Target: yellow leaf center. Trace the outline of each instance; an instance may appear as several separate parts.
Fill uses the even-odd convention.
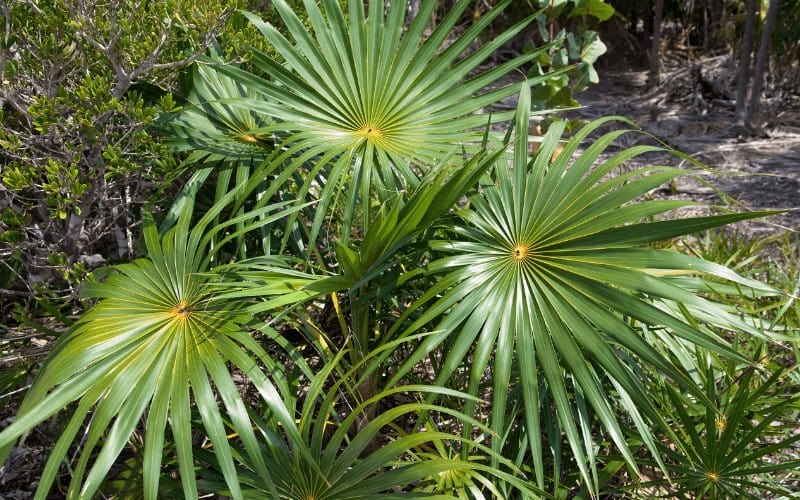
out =
[[[718,474],[715,472],[708,472],[707,474],[706,472],[706,477],[713,482],[719,482],[720,479]]]
[[[356,132],[358,136],[365,137],[372,140],[382,138],[383,134],[380,129],[371,124],[368,123]]]
[[[240,136],[239,139],[244,142],[252,143],[256,143],[260,140],[253,134],[246,134]]]
[[[529,246],[526,244],[517,244],[512,250],[511,254],[513,258],[517,261],[522,261],[526,259],[528,255],[529,251]]]
[[[191,306],[183,302],[182,302],[170,310],[169,314],[181,320],[185,320],[189,314],[192,310]]]

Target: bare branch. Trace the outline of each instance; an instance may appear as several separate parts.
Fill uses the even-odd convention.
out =
[[[20,99],[18,94],[15,89],[9,89],[4,85],[2,89],[0,89],[0,103],[8,102],[14,110],[16,110],[21,116],[25,117],[26,121],[30,124],[30,115],[27,108],[27,105]]]
[[[154,71],[173,69],[185,66],[191,64],[204,53],[213,42],[217,32],[224,24],[232,13],[226,9],[222,13],[219,20],[208,30],[204,36],[200,47],[190,55],[182,59],[166,63],[154,63],[157,57],[163,48],[166,33],[162,31],[162,37],[159,42],[157,49],[131,73],[131,81],[144,74]]]
[[[38,6],[34,0],[26,0],[26,2],[37,15],[41,15],[44,13],[43,12]]]
[[[90,33],[92,15],[87,9],[88,3],[79,1],[77,4],[77,9],[70,9],[70,16],[83,28],[76,31],[77,35],[103,54],[114,72],[116,83],[114,86],[114,93],[116,97],[116,88],[124,88],[117,97],[121,96],[130,84],[131,78],[130,73],[125,70],[117,52],[116,46],[121,35],[118,22],[117,3],[112,1],[110,17],[110,30],[109,37],[106,43],[102,43],[96,38],[94,33]]]

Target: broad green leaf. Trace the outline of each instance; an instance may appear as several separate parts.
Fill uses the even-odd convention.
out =
[[[658,221],[647,220],[684,203],[640,201],[647,193],[684,172],[671,167],[641,167],[629,173],[617,173],[622,162],[653,149],[639,146],[602,161],[600,155],[623,131],[606,133],[578,154],[579,144],[608,119],[587,124],[570,139],[563,140],[564,127],[556,123],[549,129],[533,159],[528,150],[527,86],[523,85],[513,151],[492,170],[492,182],[470,198],[469,209],[459,212],[464,225],[453,229],[456,240],[429,244],[441,257],[428,265],[428,271],[442,282],[410,308],[420,315],[405,331],[410,334],[432,322],[433,332],[398,370],[393,382],[434,349],[447,342],[436,380],[443,384],[468,362],[471,375],[470,393],[477,394],[477,383],[487,370],[497,370],[495,393],[506,391],[509,359],[523,388],[525,421],[529,427],[529,449],[540,486],[545,476],[543,450],[537,442],[542,419],[564,436],[589,491],[596,491],[597,479],[593,456],[595,444],[586,415],[589,407],[633,471],[637,467],[619,411],[635,421],[640,440],[656,455],[658,439],[651,426],[671,432],[637,373],[651,369],[704,402],[708,399],[686,368],[647,343],[641,332],[649,328],[662,329],[665,335],[745,362],[723,337],[699,322],[747,333],[753,331],[744,320],[737,324],[733,318],[745,312],[729,311],[693,290],[682,288],[677,276],[722,278],[755,294],[775,292],[722,266],[688,258],[671,251],[647,250],[646,244],[765,214],[747,213]],[[538,388],[543,383],[554,406],[555,420],[538,414],[545,411]],[[492,416],[493,432],[504,433],[504,419]],[[620,399],[610,398],[604,387],[611,385],[621,389]],[[553,150],[561,142],[563,153],[553,160]],[[494,397],[504,407],[504,395]]]
[[[16,422],[0,433],[0,446],[6,454],[15,440],[49,417],[78,403],[68,426],[51,453],[37,491],[37,498],[45,498],[87,412],[92,414],[69,486],[70,495],[92,498],[145,415],[144,498],[158,498],[161,456],[167,424],[171,429],[186,497],[199,496],[195,475],[191,405],[197,406],[205,428],[223,464],[223,473],[232,497],[242,498],[228,436],[228,424],[242,440],[256,470],[269,486],[269,468],[263,463],[248,412],[226,362],[247,374],[263,397],[274,418],[283,423],[290,434],[294,420],[268,375],[258,371],[259,361],[269,365],[270,356],[244,330],[253,321],[246,304],[234,299],[222,301],[215,298],[219,276],[207,269],[208,238],[201,237],[229,227],[237,221],[206,229],[214,215],[209,215],[189,232],[187,217],[178,218],[177,225],[161,238],[152,222],[144,227],[147,257],[116,267],[107,280],[86,286],[85,293],[99,301],[63,336],[50,354],[20,408]],[[221,415],[218,394],[228,417]],[[292,209],[274,214],[285,218]],[[275,286],[276,294],[286,290]],[[299,281],[297,274],[286,273]]]
[[[587,15],[595,17],[600,21],[605,21],[611,18],[615,12],[614,8],[603,0],[576,0],[576,6],[571,12],[570,16]]]

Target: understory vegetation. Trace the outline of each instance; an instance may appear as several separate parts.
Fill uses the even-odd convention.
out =
[[[800,371],[798,367],[800,256],[793,231],[754,241],[728,225],[777,213],[710,207],[653,193],[708,168],[620,116],[584,121],[559,118],[559,110],[576,105],[574,94],[601,77],[594,65],[606,49],[595,28],[614,14],[613,2],[578,0],[555,2],[395,2],[348,0],[203,3],[177,2],[106,2],[107,11],[86,11],[87,2],[2,2],[6,27],[0,73],[10,89],[3,94],[2,177],[3,325],[0,398],[15,414],[0,424],[0,492],[28,443],[43,432],[51,440],[36,472],[36,498],[281,498],[285,499],[462,498],[788,498],[800,493]],[[45,55],[62,74],[28,74]],[[30,355],[28,340],[42,338],[46,348]],[[523,36],[530,37],[509,55],[497,56]]]

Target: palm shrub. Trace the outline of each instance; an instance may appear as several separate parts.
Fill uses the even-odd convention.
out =
[[[205,62],[211,66],[196,73],[196,105],[164,122],[176,149],[195,149],[194,157],[224,160],[225,164],[204,165],[187,184],[188,198],[214,173],[230,179],[231,162],[240,162],[247,156],[236,153],[246,146],[252,154],[272,154],[261,165],[258,177],[271,180],[257,194],[258,200],[283,199],[288,191],[315,200],[314,211],[306,211],[308,223],[297,223],[294,217],[273,232],[282,234],[279,251],[288,245],[302,253],[320,256],[332,246],[329,236],[338,235],[336,266],[352,264],[344,273],[354,279],[347,295],[350,304],[364,301],[363,276],[381,272],[394,262],[381,252],[396,250],[399,239],[389,246],[346,252],[351,233],[392,232],[391,218],[377,231],[370,227],[405,203],[404,193],[418,185],[421,179],[433,179],[432,166],[456,160],[450,154],[457,143],[475,153],[486,138],[477,128],[510,120],[514,111],[486,114],[482,110],[518,92],[518,84],[505,84],[490,92],[484,89],[544,53],[546,46],[485,71],[479,66],[534,19],[533,15],[519,22],[476,51],[463,55],[470,45],[511,2],[505,0],[458,36],[451,35],[470,3],[459,1],[443,19],[434,22],[435,2],[424,2],[416,16],[407,22],[405,3],[396,1],[387,10],[378,2],[371,2],[366,12],[362,2],[348,1],[347,17],[338,2],[305,2],[306,18],[302,19],[284,1],[273,4],[285,27],[281,30],[251,14],[245,13],[280,57],[254,48],[247,59],[250,70],[209,57]],[[370,308],[361,308],[347,326],[357,337],[352,356],[360,357],[372,347],[367,339],[372,335]],[[567,67],[529,80],[528,85],[538,85],[571,69]],[[264,253],[273,252],[266,236],[258,249]],[[324,222],[328,240],[317,242]],[[226,180],[215,184],[216,193],[224,192]],[[172,220],[180,210],[184,197],[172,210]],[[458,199],[457,191],[448,192],[445,199]],[[375,202],[384,208],[374,211]],[[425,31],[436,22],[430,34]]]
[[[559,121],[550,128],[534,154],[530,153],[531,82],[473,96],[523,59],[470,78],[468,74],[494,49],[480,50],[458,59],[474,28],[441,50],[455,18],[446,17],[428,38],[423,35],[430,12],[425,10],[404,30],[404,6],[371,1],[368,17],[360,1],[350,0],[347,19],[335,2],[305,2],[310,30],[282,0],[274,3],[294,42],[250,15],[284,62],[254,51],[252,63],[263,75],[209,60],[191,112],[179,119],[202,127],[183,127],[175,142],[209,149],[215,133],[243,144],[255,137],[266,145],[256,162],[247,147],[239,165],[235,148],[218,149],[220,164],[205,163],[161,227],[147,226],[145,260],[117,267],[107,281],[86,287],[99,301],[60,342],[43,367],[14,424],[0,434],[0,446],[6,453],[16,438],[73,402],[78,406],[51,455],[37,496],[44,497],[90,409],[82,452],[73,472],[71,495],[92,496],[144,416],[144,497],[157,498],[166,425],[171,426],[184,494],[197,497],[196,460],[211,464],[221,476],[201,483],[235,498],[256,495],[295,498],[292,482],[310,487],[304,493],[362,496],[436,493],[469,497],[531,495],[558,488],[563,468],[562,440],[588,492],[598,492],[597,452],[607,438],[634,473],[638,468],[626,426],[666,471],[656,437],[676,438],[670,423],[659,413],[642,373],[656,374],[674,384],[679,394],[710,404],[691,346],[749,364],[718,332],[732,330],[769,337],[754,319],[710,297],[722,280],[743,293],[774,294],[775,290],[717,264],[648,245],[662,240],[760,215],[754,212],[662,221],[657,216],[689,204],[683,201],[646,201],[641,197],[687,171],[662,165],[620,170],[626,160],[663,149],[640,145],[604,156],[615,140],[634,129],[599,133],[604,125],[630,122],[608,118],[589,123],[570,138]],[[480,116],[472,113],[512,93],[519,93],[516,115]],[[202,184],[220,174],[225,181],[206,208],[195,210]],[[198,450],[191,440],[192,402],[212,447]],[[229,368],[239,370],[256,389],[255,404],[239,395]],[[505,139],[472,129],[515,117]],[[249,125],[245,108],[269,117]],[[282,233],[280,245],[263,237],[264,231]],[[338,332],[321,319],[332,308]],[[442,415],[449,415],[449,431],[437,431]],[[410,431],[398,426],[400,417],[413,420]],[[254,233],[262,240],[241,252]],[[330,240],[318,238],[327,220]],[[243,117],[247,129],[228,126]],[[269,351],[252,333],[268,339]],[[317,314],[324,298],[332,305]]]
[[[793,492],[787,484],[797,478],[800,461],[792,453],[800,437],[795,431],[800,401],[792,385],[785,383],[786,377],[797,370],[797,365],[786,367],[770,359],[763,343],[756,342],[757,346],[750,365],[720,359],[702,350],[698,354],[700,371],[707,399],[702,402],[689,397],[669,386],[652,385],[664,389],[669,403],[663,408],[679,438],[678,442],[660,442],[658,447],[666,462],[666,477],[640,483],[631,491],[668,491],[671,498],[763,498],[770,495],[790,496]]]
[[[254,48],[248,58],[252,72],[234,65],[214,65],[215,69],[247,88],[247,94],[222,100],[222,107],[237,107],[274,118],[275,122],[252,131],[255,136],[281,135],[285,154],[279,179],[287,180],[297,171],[303,171],[297,191],[302,194],[313,192],[315,183],[323,187],[308,239],[313,245],[329,210],[341,209],[342,241],[348,241],[356,212],[361,212],[360,230],[368,229],[370,210],[361,210],[372,198],[381,201],[417,184],[427,164],[438,162],[455,144],[478,145],[482,139],[476,128],[509,120],[514,111],[486,115],[481,110],[516,93],[517,85],[506,84],[492,91],[482,90],[497,83],[502,77],[543,54],[544,47],[487,70],[480,69],[495,50],[521,31],[533,18],[524,19],[473,52],[463,55],[477,37],[512,2],[505,0],[456,37],[451,34],[470,2],[458,1],[428,35],[425,30],[433,23],[436,2],[423,2],[417,15],[406,24],[406,3],[393,1],[387,12],[381,2],[370,2],[368,16],[362,2],[348,1],[347,17],[338,3],[330,0],[321,3],[304,1],[307,24],[282,0],[273,4],[291,38],[253,14],[245,14],[277,51],[279,59]],[[539,84],[558,72],[531,79],[530,85]],[[193,148],[203,132],[192,135]],[[216,141],[209,141],[207,147],[212,150]],[[258,99],[247,96],[254,91]]]

